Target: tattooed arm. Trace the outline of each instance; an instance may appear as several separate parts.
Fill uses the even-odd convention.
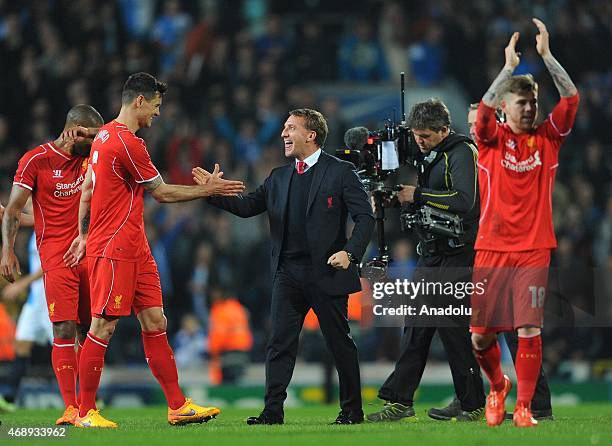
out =
[[[89,166],[82,186],[80,202],[79,204],[78,225],[79,235],[73,241],[67,252],[63,256],[65,264],[70,267],[74,267],[85,257],[87,237],[89,232],[91,199],[94,185],[92,177],[93,173],[91,164]]]
[[[13,185],[8,203],[4,211],[2,222],[2,258],[0,267],[3,277],[10,282],[14,282],[15,278],[15,273],[21,275],[19,262],[14,252],[14,246],[16,237],[20,224],[20,217],[23,209],[31,195],[31,191],[18,185]]]
[[[501,71],[482,98],[482,102],[489,107],[495,108],[499,106],[499,102],[501,98],[502,87],[507,80],[511,77],[514,70],[520,61],[519,55],[516,51],[516,44],[519,37],[519,32],[514,32],[505,50],[505,64]]]
[[[93,190],[92,171],[91,164],[88,168],[85,179],[83,183],[79,208],[79,236],[86,238],[89,231],[91,199]]]
[[[35,226],[34,225],[34,218],[30,208],[27,212],[21,212],[20,215],[19,220],[20,226],[29,227]],[[0,206],[0,225],[3,218],[5,208],[1,203]]]
[[[162,178],[158,176],[143,185],[159,203],[164,203],[183,202],[205,197],[218,195],[229,196],[235,196],[243,192],[245,188],[242,181],[233,181],[222,179],[223,174],[218,164],[215,164],[215,170],[211,173],[202,169],[203,174],[198,173],[198,175],[204,175],[201,182],[196,180],[196,174],[194,174],[195,185],[178,185],[165,183]]]
[[[577,89],[566,71],[554,57],[550,51],[549,42],[549,35],[545,24],[541,21],[534,18],[533,22],[537,27],[539,32],[536,36],[536,48],[538,53],[542,58],[558,90],[561,97],[570,97],[576,95]]]

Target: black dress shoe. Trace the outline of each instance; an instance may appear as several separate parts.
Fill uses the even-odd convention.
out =
[[[330,424],[335,425],[347,425],[360,424],[364,422],[364,417],[363,413],[359,414],[349,413],[341,411],[335,421]]]
[[[254,416],[247,418],[246,423],[249,425],[281,425],[285,423],[282,417],[274,416],[266,412],[262,412],[259,416]]]

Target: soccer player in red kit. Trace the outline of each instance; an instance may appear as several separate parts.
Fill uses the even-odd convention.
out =
[[[90,324],[90,310],[87,262],[83,260],[72,267],[64,265],[63,256],[78,233],[77,219],[82,185],[85,177],[91,140],[104,121],[99,113],[89,105],[78,105],[69,110],[63,134],[55,140],[45,143],[29,151],[20,159],[14,179],[12,191],[2,221],[2,275],[11,282],[20,274],[19,262],[14,252],[14,245],[22,210],[31,195],[33,204],[35,230],[43,274],[45,293],[50,320],[53,324],[52,364],[65,406],[65,411],[55,424],[73,424],[78,412],[77,408],[76,385],[79,349],[75,353],[75,338],[79,324],[78,334],[81,342]]]
[[[214,195],[235,195],[245,190],[242,182],[222,179],[217,165],[207,184],[187,186],[165,184],[151,160],[145,142],[134,134],[141,128],[150,127],[153,119],[159,115],[163,95],[168,87],[148,73],[136,73],[129,77],[123,87],[121,109],[117,118],[101,127],[92,145],[89,169],[84,183],[79,214],[79,233],[65,259],[69,265],[82,257],[85,249],[88,258],[92,312],[92,323],[84,345],[79,369],[81,398],[80,412],[75,424],[79,427],[117,427],[116,423],[105,419],[95,408],[95,396],[100,380],[107,346],[120,317],[130,315],[133,309],[141,325],[144,350],[148,365],[161,386],[168,402],[168,422],[173,425],[207,421],[219,414],[220,410],[214,407],[202,407],[185,398],[179,386],[177,370],[172,350],[168,342],[159,275],[146,238],[143,218],[144,194],[146,188],[158,202],[181,202]]]
[[[513,76],[513,71],[520,61],[516,49],[519,33],[514,32],[505,51],[505,65],[483,97],[478,109],[475,132],[479,149],[479,179],[481,199],[481,216],[476,245],[474,282],[488,280],[486,293],[472,295],[472,341],[477,360],[489,379],[491,387],[485,411],[487,423],[492,426],[501,424],[505,414],[505,400],[512,383],[502,371],[497,333],[501,331],[518,330],[519,342],[515,363],[517,378],[517,402],[513,418],[515,426],[528,427],[538,425],[532,416],[530,406],[541,366],[542,354],[541,332],[545,291],[551,249],[557,248],[552,219],[552,194],[560,147],[573,125],[579,101],[577,89],[566,72],[550,52],[548,33],[543,21],[532,19],[538,29],[536,48],[562,97],[542,125],[534,126],[538,108],[538,87],[531,75]],[[498,105],[504,113],[506,124],[496,122],[495,109]]]

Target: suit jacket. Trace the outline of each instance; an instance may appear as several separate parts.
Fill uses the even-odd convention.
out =
[[[305,225],[307,237],[307,242],[314,269],[313,279],[324,292],[331,295],[341,295],[355,292],[361,289],[356,264],[351,264],[347,270],[337,270],[326,263],[332,254],[342,250],[352,253],[357,259],[361,259],[369,243],[374,226],[374,217],[367,194],[351,163],[346,162],[326,153],[322,152],[317,162],[309,192]],[[267,211],[269,219],[272,240],[271,269],[273,277],[277,270],[286,230],[288,196],[291,177],[297,174],[294,163],[273,169],[267,179],[252,193],[235,197],[212,197],[208,199],[209,203],[241,217],[250,217]],[[346,227],[348,213],[355,223],[351,236],[348,240]]]

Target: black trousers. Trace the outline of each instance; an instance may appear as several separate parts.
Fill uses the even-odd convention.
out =
[[[433,336],[437,330],[447,354],[455,391],[463,410],[471,411],[485,406],[485,397],[483,383],[479,365],[474,357],[467,319],[453,326],[409,326],[404,329],[400,349],[400,355],[391,374],[380,389],[377,396],[383,400],[397,402],[412,406],[415,392],[419,385],[425,368]],[[469,250],[457,254],[424,259],[420,258],[412,281],[417,282],[421,280],[440,282],[454,282],[471,279],[468,268],[473,266],[474,251]]]
[[[551,410],[551,395],[547,377],[543,368],[541,368],[531,405],[531,408],[535,410]],[[513,361],[516,362],[516,357],[518,346],[518,335],[516,331],[504,332],[505,339],[511,354]]]
[[[362,415],[361,387],[358,354],[356,346],[351,336],[348,321],[348,295],[330,296],[321,291],[312,280],[313,274],[312,265],[303,265],[287,261],[282,261],[274,277],[271,304],[271,317],[272,331],[266,354],[266,382],[265,411],[276,417],[283,417],[283,403],[287,396],[286,390],[292,377],[298,349],[298,342],[304,319],[310,307],[318,317],[321,330],[335,363],[339,379],[339,397],[342,411],[355,416]]]

